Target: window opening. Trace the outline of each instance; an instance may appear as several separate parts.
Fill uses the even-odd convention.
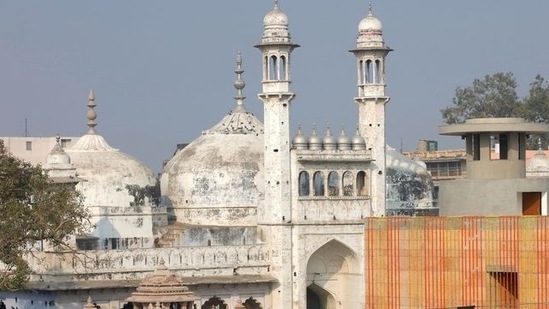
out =
[[[357,175],[356,183],[357,191],[357,195],[362,196],[367,196],[369,192],[368,191],[367,179],[366,174],[364,171],[360,171]]]
[[[273,56],[270,57],[269,63],[269,67],[268,71],[269,75],[269,80],[276,80],[277,78],[278,69],[277,68],[277,57],[273,55]]]
[[[359,84],[365,84],[366,82],[366,70],[364,61],[360,60],[359,63]]]
[[[367,60],[366,63],[366,83],[373,83],[373,65],[371,60]]]
[[[337,172],[333,171],[329,173],[328,178],[328,195],[331,196],[339,196],[339,176]]]
[[[472,134],[472,138],[471,153],[473,160],[477,160],[476,161],[480,160],[480,135],[478,134]]]
[[[374,82],[377,83],[381,83],[381,65],[380,60],[376,60],[375,63],[374,78]]]
[[[353,183],[353,176],[351,172],[349,171],[345,171],[347,172],[344,172],[342,181],[343,195],[346,196],[353,196],[353,192],[354,188]]]
[[[309,183],[310,182],[309,177],[309,173],[305,171],[302,171],[299,175],[299,196],[309,196],[310,192],[310,188]]]
[[[287,67],[285,55],[280,57],[279,66],[279,73],[278,80],[288,80],[287,73]]]
[[[322,172],[318,171],[316,173],[315,171],[313,178],[314,192],[314,196],[324,196],[325,193],[324,177]]]

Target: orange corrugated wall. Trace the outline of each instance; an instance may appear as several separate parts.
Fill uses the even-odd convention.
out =
[[[474,305],[478,308],[549,308],[549,217],[542,216],[522,217],[400,217],[370,218],[366,219],[365,252],[366,303],[369,308],[455,308],[459,306]]]

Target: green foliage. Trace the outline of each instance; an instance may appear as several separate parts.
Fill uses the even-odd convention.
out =
[[[441,110],[444,122],[450,124],[463,123],[466,119],[473,118],[502,117],[515,117],[519,115],[519,109],[520,105],[517,94],[517,84],[512,73],[498,73],[491,75],[486,75],[483,80],[475,79],[471,87],[457,87],[455,95],[453,99],[453,106],[447,107]]]
[[[24,256],[42,244],[46,243],[57,249],[64,249],[69,248],[67,241],[70,236],[75,234],[85,227],[89,217],[83,206],[79,195],[72,185],[54,184],[39,166],[33,166],[14,157],[7,152],[0,140],[0,290],[15,290],[23,288],[30,274],[30,270]]]
[[[540,123],[549,122],[549,84],[545,79],[538,74],[530,85],[529,93],[522,103],[522,116],[529,121]],[[538,140],[541,141],[541,146],[546,149],[549,144],[549,135],[545,134],[546,135],[534,135],[529,139],[527,147],[531,149],[536,149],[538,146]]]
[[[541,75],[536,76],[534,81],[530,85],[530,89],[528,95],[522,99],[518,98],[517,93],[517,83],[512,73],[496,73],[492,75],[486,75],[483,80],[475,79],[470,87],[457,87],[455,93],[452,106],[441,109],[442,116],[445,123],[450,124],[462,123],[466,120],[472,118],[509,117],[520,117],[532,122],[544,123],[549,121],[549,84]],[[531,136],[527,145],[529,149],[537,149],[538,145],[538,140],[541,140],[543,148],[549,144],[549,135],[542,136]]]
[[[127,188],[129,194],[134,197],[134,201],[130,203],[130,206],[141,206],[145,205],[145,198],[147,198],[156,206],[158,206],[160,202],[160,186],[158,178],[154,186],[148,186],[142,187],[138,185],[126,185],[126,190]]]

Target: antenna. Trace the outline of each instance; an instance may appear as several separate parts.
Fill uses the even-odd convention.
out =
[[[28,127],[27,118],[25,118],[24,134],[24,137],[28,137],[29,136]]]

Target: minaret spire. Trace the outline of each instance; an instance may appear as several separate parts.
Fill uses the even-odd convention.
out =
[[[90,90],[88,99],[88,103],[87,105],[89,108],[87,115],[88,122],[87,123],[89,129],[88,130],[87,134],[96,134],[95,129],[95,125],[96,127],[97,123],[95,120],[97,117],[95,110],[96,105],[94,101],[95,101],[95,96],[93,90]]]
[[[236,107],[233,111],[234,112],[245,112],[244,104],[245,96],[243,96],[243,90],[245,86],[245,83],[243,79],[242,80],[242,75],[244,71],[242,68],[242,56],[240,51],[238,51],[237,55],[236,64],[236,68],[235,72],[237,76],[237,78],[235,81],[234,86],[237,91],[237,94],[235,98],[237,106]]]

